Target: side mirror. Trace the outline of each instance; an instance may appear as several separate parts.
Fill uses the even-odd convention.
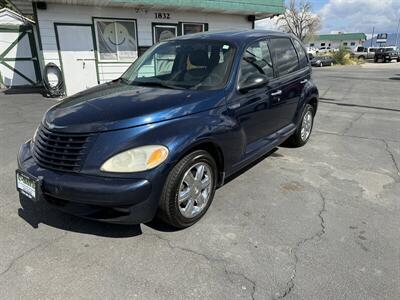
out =
[[[239,86],[239,90],[241,93],[245,93],[251,90],[255,89],[260,88],[266,85],[269,81],[267,76],[260,74],[252,74],[247,78],[245,82],[241,83]]]

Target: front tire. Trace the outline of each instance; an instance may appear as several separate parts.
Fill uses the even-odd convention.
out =
[[[315,114],[313,106],[309,104],[307,104],[303,112],[300,124],[299,125],[295,132],[295,133],[283,144],[291,147],[301,147],[305,145],[308,141],[311,135],[313,127],[314,121],[314,116]]]
[[[176,228],[185,228],[194,224],[202,218],[207,211],[213,200],[217,183],[217,168],[214,158],[207,152],[202,150],[198,150],[191,153],[178,162],[170,172],[165,183],[160,201],[158,215],[163,221]]]

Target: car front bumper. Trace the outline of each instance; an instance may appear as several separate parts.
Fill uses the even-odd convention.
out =
[[[40,197],[39,201],[45,201],[52,206],[65,212],[82,217],[90,219],[112,223],[125,224],[137,224],[150,221],[153,219],[157,210],[161,189],[156,189],[152,188],[152,183],[146,179],[119,178],[95,176],[78,173],[52,171],[52,170],[41,168],[32,157],[31,148],[31,142],[29,141],[21,146],[18,156],[18,168],[23,172],[40,179]]]

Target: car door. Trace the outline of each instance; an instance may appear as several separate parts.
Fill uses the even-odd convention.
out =
[[[241,127],[246,139],[246,153],[256,150],[266,143],[265,137],[269,136],[273,131],[272,125],[275,117],[271,109],[271,98],[268,85],[251,90],[247,92],[243,93],[236,91],[233,97],[227,100],[228,108],[237,120]],[[274,72],[272,63],[272,59],[267,40],[263,39],[252,43],[246,48],[241,59],[240,68],[238,76],[238,86],[242,85],[250,75],[259,74],[264,75],[273,80],[274,76]]]
[[[294,121],[302,92],[311,75],[308,60],[305,52],[303,48],[297,40],[291,40],[290,38],[282,37],[278,37],[270,39],[270,45],[273,55],[274,65],[278,75],[277,84],[271,87],[271,103],[275,118],[274,130],[276,131],[287,127],[289,131],[294,125]]]

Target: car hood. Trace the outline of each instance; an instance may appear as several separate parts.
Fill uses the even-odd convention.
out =
[[[80,133],[86,133],[121,129],[163,121],[205,111],[223,104],[224,98],[224,91],[200,91],[168,89],[164,88],[136,86],[118,82],[110,82],[87,90],[65,99],[48,110],[44,116],[43,123],[48,129],[59,132]]]

